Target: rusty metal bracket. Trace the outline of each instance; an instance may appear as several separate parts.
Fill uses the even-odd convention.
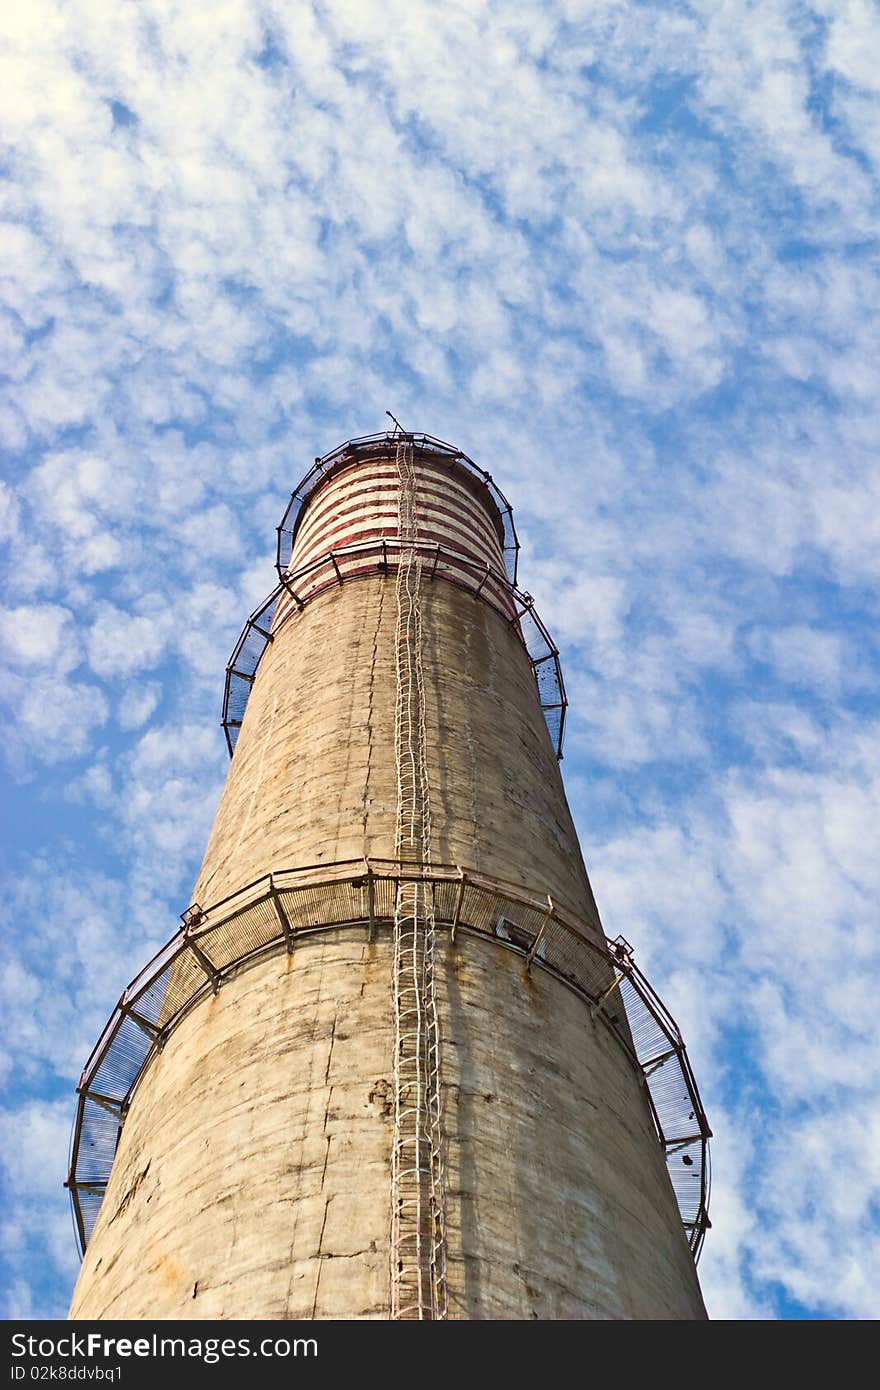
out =
[[[193,955],[200,967],[209,979],[211,983],[213,992],[216,996],[219,990],[221,982],[220,976],[213,965],[205,954],[198,946],[191,936],[187,934],[184,942]]]
[[[594,1018],[599,1012],[604,1011],[604,1006],[611,995],[619,986],[622,981],[626,976],[622,974],[616,974],[613,981],[598,997],[591,1008],[591,1014]]]
[[[160,1051],[164,1045],[164,1037],[162,1031],[146,1019],[129,1005],[125,1005],[122,1010],[123,1014],[128,1017],[147,1035]]]
[[[479,595],[481,591],[491,574],[491,567],[487,562],[486,566],[486,570],[479,583],[473,592],[475,596]]]
[[[530,973],[532,962],[540,947],[544,937],[547,928],[554,914],[554,904],[551,896],[548,892],[547,896],[548,910],[536,934],[532,945],[526,957],[526,971]]]
[[[367,867],[368,914],[369,918],[368,941],[373,942],[375,938],[375,928],[376,924],[375,915],[375,878],[371,865],[365,860]]]
[[[667,1060],[679,1054],[680,1049],[676,1048],[671,1048],[654,1058],[642,1067],[643,1073],[643,1077],[646,1079],[661,1067],[662,1067]]]
[[[460,884],[453,918],[451,928],[451,939],[453,943],[455,942],[457,929],[460,919],[463,903],[466,884],[467,882],[466,875],[463,869],[459,866],[458,871],[460,875]]]
[[[85,1098],[98,1105],[120,1121],[120,1124],[126,1115],[127,1107],[123,1102],[92,1091],[85,1091]]]
[[[304,607],[304,602],[294,590],[288,579],[284,576],[281,581],[287,593],[297,606],[298,611],[302,611]]]
[[[703,1136],[699,1133],[685,1138],[666,1139],[666,1153],[667,1157],[678,1152],[687,1147],[702,1140]]]
[[[294,932],[279,895],[271,873],[269,877],[270,885],[270,897],[284,935],[287,953],[292,954],[294,946]]]

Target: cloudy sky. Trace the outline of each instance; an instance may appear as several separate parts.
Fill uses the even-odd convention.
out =
[[[714,1209],[700,1273],[711,1314],[731,1318],[867,1318],[880,1312],[880,1145],[877,982],[880,804],[878,679],[878,215],[880,12],[876,0],[299,0],[9,0],[0,40],[2,392],[4,585],[0,621],[4,726],[5,1091],[2,1226],[6,1315],[64,1316],[77,1262],[63,1182],[76,1079],[121,988],[173,931],[188,898],[226,768],[219,712],[225,663],[245,616],[273,586],[274,530],[291,489],[318,453],[385,426],[388,407],[410,428],[452,440],[492,473],[513,503],[523,545],[521,579],[561,647],[572,706],[563,770],[608,935],[623,933],[682,1026],[714,1131]]]

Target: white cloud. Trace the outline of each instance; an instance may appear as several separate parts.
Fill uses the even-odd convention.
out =
[[[161,687],[156,683],[139,684],[128,687],[120,700],[117,709],[117,719],[122,729],[133,730],[142,727],[152,716],[161,698]]]
[[[853,84],[875,92],[880,91],[880,79],[876,64],[872,59],[880,42],[880,22],[875,7],[863,0],[834,0],[833,5],[826,0],[819,0],[817,7],[828,18],[828,31],[825,50],[826,59],[829,67]]]
[[[880,1272],[880,1245],[873,1216],[880,1193],[877,1176],[877,1160],[880,1143],[876,1115],[857,1106],[840,1106],[827,1113],[789,1120],[784,1137],[776,1133],[767,1136],[761,1169],[760,1200],[773,1214],[778,1234],[774,1241],[755,1244],[755,1273],[764,1280],[780,1280],[804,1306],[821,1308],[829,1314],[871,1320],[876,1314],[877,1277]]]
[[[0,1229],[0,1248],[8,1260],[24,1272],[4,1292],[2,1305],[5,1318],[64,1317],[64,1299],[55,1294],[47,1308],[45,1292],[37,1294],[33,1286],[50,1282],[54,1274],[66,1283],[72,1281],[76,1268],[76,1254],[72,1243],[67,1194],[63,1190],[71,1120],[69,1104],[64,1100],[39,1100],[0,1110],[0,1128],[3,1134],[3,1156],[0,1160],[0,1176],[4,1193],[4,1216]]]
[[[18,527],[18,504],[8,485],[0,480],[0,539],[8,540],[16,534]]]
[[[772,664],[783,682],[815,689],[833,695],[837,693],[844,675],[845,644],[838,634],[831,632],[822,632],[804,625],[769,629],[757,629],[748,635],[749,646],[757,659]]]
[[[161,659],[171,635],[172,623],[170,616],[156,596],[147,596],[147,603],[155,611],[134,615],[107,603],[100,604],[88,634],[88,652],[89,664],[96,675],[104,677],[124,676],[155,667]]]
[[[10,661],[19,668],[50,667],[58,674],[63,674],[78,664],[77,645],[71,629],[72,615],[68,610],[55,604],[44,603],[0,610],[0,647],[4,661]]]
[[[731,776],[719,787],[717,799],[677,807],[674,823],[663,822],[596,847],[592,855],[593,877],[607,929],[634,939],[644,967],[684,1028],[711,1116],[719,1106],[724,1122],[716,1145],[719,1245],[711,1232],[702,1265],[713,1308],[721,1316],[749,1316],[748,1301],[773,1306],[754,1291],[775,1280],[794,1298],[838,1316],[869,1317],[875,1240],[870,1218],[875,1189],[870,1128],[864,1118],[876,1105],[876,1061],[880,1038],[873,998],[878,959],[875,929],[880,870],[864,827],[875,824],[880,808],[876,736],[847,724],[826,734],[808,772],[776,767]],[[741,1073],[740,1094],[730,1107],[731,1079]],[[848,1262],[845,1252],[862,1246],[863,1256]]]
[[[128,514],[133,500],[131,480],[106,459],[73,451],[51,455],[33,471],[29,480],[28,491],[34,514],[40,523],[39,535],[55,559],[73,565],[76,570],[91,575],[118,565],[123,557],[123,550],[113,531],[113,518]]]
[[[5,695],[14,710],[14,729],[21,746],[7,746],[7,756],[20,772],[24,767],[23,757],[28,756],[37,763],[51,764],[83,755],[91,745],[93,734],[107,719],[108,705],[104,694],[96,686],[47,673],[23,678],[7,678]]]

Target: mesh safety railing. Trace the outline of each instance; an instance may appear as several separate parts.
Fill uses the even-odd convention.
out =
[[[394,459],[399,437],[396,433],[382,433],[357,438],[347,441],[323,457],[318,458],[294,491],[277,530],[276,565],[279,579],[283,578],[289,565],[301,510],[311,494],[327,473],[342,464],[378,457]],[[426,434],[406,435],[412,444],[416,460],[422,458],[447,466],[458,465],[487,489],[496,508],[503,531],[502,546],[507,577],[514,585],[517,581],[517,573],[519,545],[510,504],[489,474],[455,446]]]
[[[235,645],[226,670],[221,722],[231,757],[234,749],[259,662],[266,648],[286,621],[325,588],[376,574],[377,570],[396,572],[401,548],[399,542],[379,539],[360,542],[328,552],[285,577],[249,617]],[[567,701],[558,648],[535,610],[532,598],[505,578],[432,542],[415,547],[422,555],[424,579],[444,578],[475,594],[504,596],[504,604],[495,604],[520,635],[532,665],[551,742],[558,759],[562,757]],[[306,577],[313,583],[316,575],[326,582],[304,595],[298,591]],[[283,600],[285,610],[277,612]]]
[[[588,927],[558,907],[550,897],[454,866],[432,866],[429,871],[388,861],[369,860],[274,872],[205,910],[194,904],[183,916],[184,925],[125,989],[80,1077],[67,1180],[79,1247],[84,1251],[100,1209],[123,1124],[140,1077],[177,1022],[204,996],[219,990],[226,975],[245,962],[284,946],[292,952],[298,939],[312,932],[359,925],[373,938],[380,932],[391,934],[400,881],[430,885],[437,931],[471,931],[523,956],[525,968],[547,970],[581,995],[621,1046],[642,1078],[690,1249],[697,1259],[708,1227],[710,1131],[680,1031],[670,1014],[634,963],[631,950],[623,940],[597,942]]]

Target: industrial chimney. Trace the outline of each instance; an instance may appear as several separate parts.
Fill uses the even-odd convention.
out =
[[[109,1319],[624,1319],[705,1317],[694,1266],[708,1222],[708,1127],[678,1028],[636,966],[627,941],[605,939],[558,771],[566,703],[558,652],[517,577],[518,545],[510,507],[489,475],[453,446],[398,430],[349,442],[315,463],[293,497],[278,532],[278,586],[247,622],[227,670],[223,723],[233,760],[184,926],[124,993],[81,1077],[68,1180],[83,1260],[70,1317]]]

